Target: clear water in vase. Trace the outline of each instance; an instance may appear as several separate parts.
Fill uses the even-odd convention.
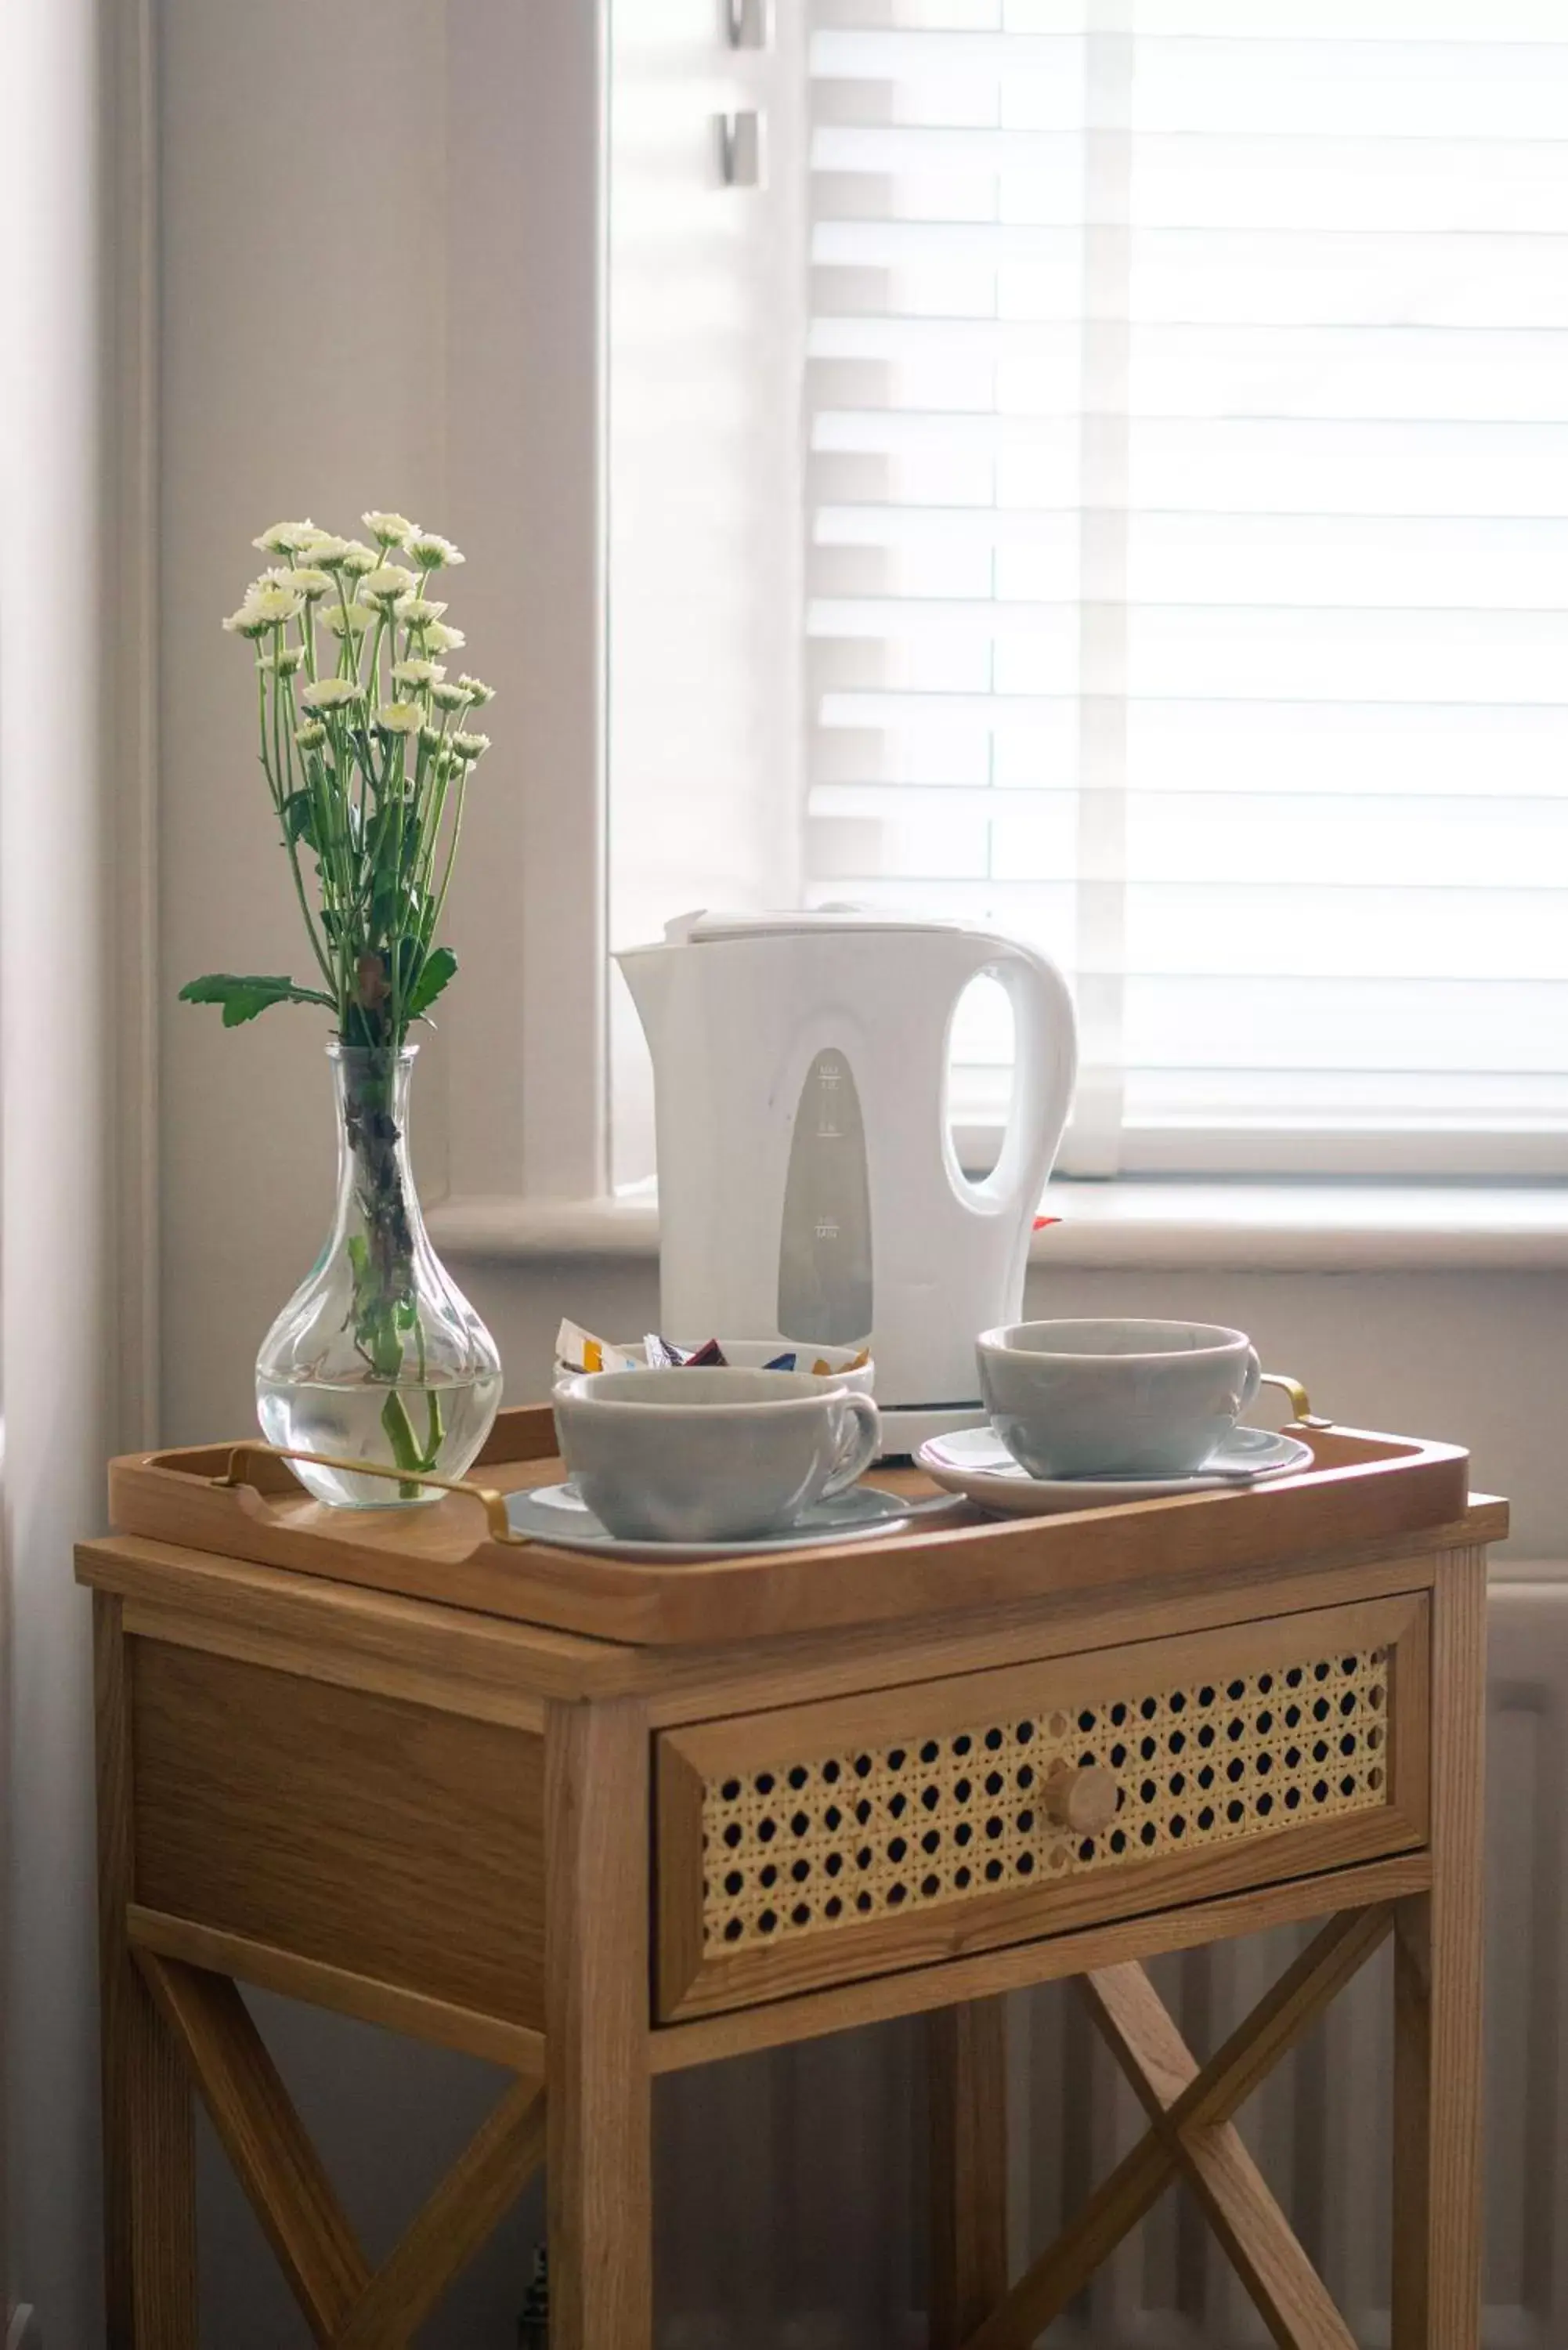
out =
[[[278,1447],[396,1465],[384,1422],[387,1389],[367,1381],[357,1386],[302,1378],[276,1378],[258,1368],[256,1383],[258,1415],[266,1441]],[[497,1415],[503,1386],[500,1372],[467,1379],[432,1378],[424,1391],[406,1387],[400,1391],[416,1437],[436,1459],[435,1474],[460,1477],[475,1457]],[[402,1491],[403,1481],[301,1466],[297,1471],[318,1499],[355,1507],[386,1506],[400,1501],[434,1498],[429,1489]],[[430,1446],[431,1403],[438,1413],[440,1443]]]
[[[494,1419],[504,1385],[499,1357],[487,1328],[441,1263],[429,1240],[412,1179],[408,1149],[408,1097],[414,1047],[393,1052],[332,1045],[338,1117],[338,1181],[336,1216],[321,1257],[266,1335],[255,1364],[258,1416],[267,1441],[287,1450],[329,1455],[343,1466],[296,1463],[296,1472],[317,1499],[342,1506],[390,1508],[440,1498],[420,1477],[461,1478],[475,1459]],[[350,1464],[361,1461],[392,1474],[358,1474]]]

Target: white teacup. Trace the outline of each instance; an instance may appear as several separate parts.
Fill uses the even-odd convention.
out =
[[[788,1530],[814,1503],[842,1492],[857,1480],[879,1449],[880,1419],[872,1399],[813,1374],[731,1367],[677,1368],[572,1375],[558,1381],[552,1395],[562,1456],[584,1500],[613,1535],[629,1539],[691,1542],[741,1540]]]
[[[1245,1334],[1223,1326],[1176,1321],[1105,1319],[1023,1323],[987,1331],[976,1341],[981,1391],[992,1422],[1009,1451],[1031,1474],[1043,1477],[1107,1475],[1177,1476],[1198,1471],[1232,1430],[1259,1390],[1260,1360]]]

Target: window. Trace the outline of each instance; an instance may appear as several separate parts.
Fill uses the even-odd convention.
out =
[[[706,399],[683,403],[678,431],[714,435],[682,541],[727,629],[754,628],[774,706],[711,698],[734,789],[721,824],[669,822],[680,798],[644,796],[640,849],[625,814],[628,736],[617,731],[617,631],[636,657],[630,544],[611,557],[612,927],[618,936],[712,894],[909,903],[1033,939],[1074,979],[1085,1070],[1064,1164],[1077,1170],[1527,1172],[1568,1168],[1568,21],[1548,0],[798,0],[740,95],[769,116],[774,182],[761,198],[693,182],[683,233],[712,247],[705,274],[642,279],[641,318],[695,303],[684,330],[722,346]],[[624,331],[659,215],[640,203],[612,243],[612,551],[619,466],[635,504],[676,492],[648,487],[648,347]],[[977,1000],[955,1074],[961,1116],[982,1121],[1000,1096],[1006,1034]],[[659,547],[643,510],[637,563]]]

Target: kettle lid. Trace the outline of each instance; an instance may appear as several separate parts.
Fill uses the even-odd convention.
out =
[[[865,932],[942,933],[959,927],[952,922],[904,912],[844,905],[829,905],[819,909],[740,912],[697,910],[665,923],[665,941],[669,944],[697,944],[768,936],[801,936]]]

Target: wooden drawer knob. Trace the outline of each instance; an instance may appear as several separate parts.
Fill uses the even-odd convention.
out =
[[[1118,1783],[1111,1772],[1100,1766],[1093,1764],[1076,1767],[1061,1766],[1050,1773],[1044,1783],[1044,1808],[1052,1820],[1076,1834],[1094,1835],[1104,1830],[1115,1817],[1118,1803]]]

